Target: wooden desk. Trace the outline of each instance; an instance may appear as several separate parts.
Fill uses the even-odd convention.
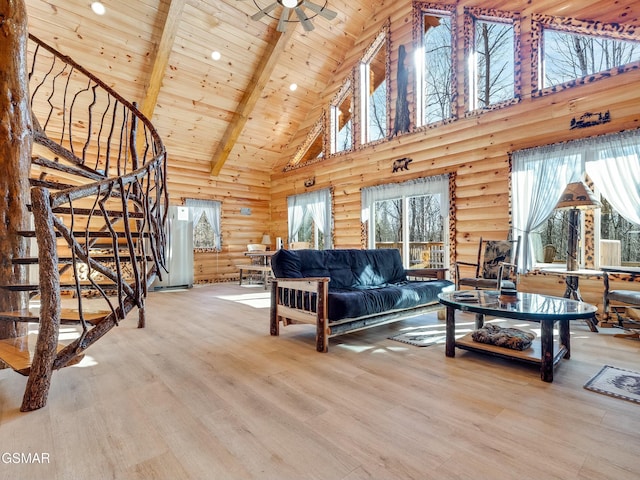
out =
[[[259,272],[261,275],[265,290],[266,290],[269,282],[269,279],[273,276],[271,268],[269,265],[259,265],[249,264],[247,265],[239,265],[239,285],[242,285],[243,276],[243,272],[248,271]]]
[[[251,258],[253,263],[263,265],[269,265],[269,261],[271,257],[277,252],[275,251],[248,251],[243,253],[244,255]]]

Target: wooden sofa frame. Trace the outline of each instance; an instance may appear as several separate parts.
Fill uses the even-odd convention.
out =
[[[336,336],[406,319],[443,308],[439,301],[411,308],[394,310],[376,314],[353,318],[347,318],[335,321],[328,321],[328,291],[329,277],[308,277],[306,278],[272,278],[271,308],[270,315],[270,335],[279,336],[280,321],[285,325],[300,323],[316,325],[316,351],[321,352],[327,352],[329,339]]]

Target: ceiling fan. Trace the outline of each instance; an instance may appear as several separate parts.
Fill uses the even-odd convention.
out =
[[[250,17],[257,22],[265,16],[278,20],[277,30],[281,32],[286,31],[287,23],[296,22],[300,22],[306,32],[315,29],[311,20],[319,15],[328,20],[333,20],[338,13],[327,8],[328,0],[324,0],[324,5],[320,5],[307,0],[277,0],[265,7],[261,7],[257,0],[253,0],[259,11]],[[282,7],[278,16],[273,12],[279,7]],[[309,16],[304,9],[307,9],[313,13]],[[292,18],[292,9],[296,16]]]

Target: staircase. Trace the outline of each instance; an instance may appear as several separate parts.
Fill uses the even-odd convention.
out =
[[[155,129],[134,105],[125,100],[103,82],[67,57],[30,35],[29,40],[29,81],[34,132],[30,180],[31,188],[31,230],[18,232],[30,245],[29,256],[13,259],[14,264],[28,271],[28,283],[0,285],[2,289],[28,295],[30,308],[18,311],[0,312],[0,322],[28,322],[30,332],[26,336],[0,340],[0,361],[28,378],[21,409],[28,412],[45,406],[53,371],[80,362],[85,350],[125,318],[132,309],[138,308],[138,327],[145,327],[144,308],[148,287],[164,270],[168,198],[166,187],[166,151]],[[59,338],[60,326],[74,326],[75,338],[63,341]]]

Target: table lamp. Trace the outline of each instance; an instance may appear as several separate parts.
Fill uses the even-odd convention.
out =
[[[261,245],[262,244],[267,246],[267,250],[270,250],[271,244],[271,238],[269,234],[264,234],[262,237]]]
[[[567,271],[574,271],[578,269],[578,263],[577,259],[580,222],[580,210],[585,209],[598,208],[602,205],[583,181],[568,184],[563,192],[560,200],[555,209],[569,209],[568,235],[567,250]]]

